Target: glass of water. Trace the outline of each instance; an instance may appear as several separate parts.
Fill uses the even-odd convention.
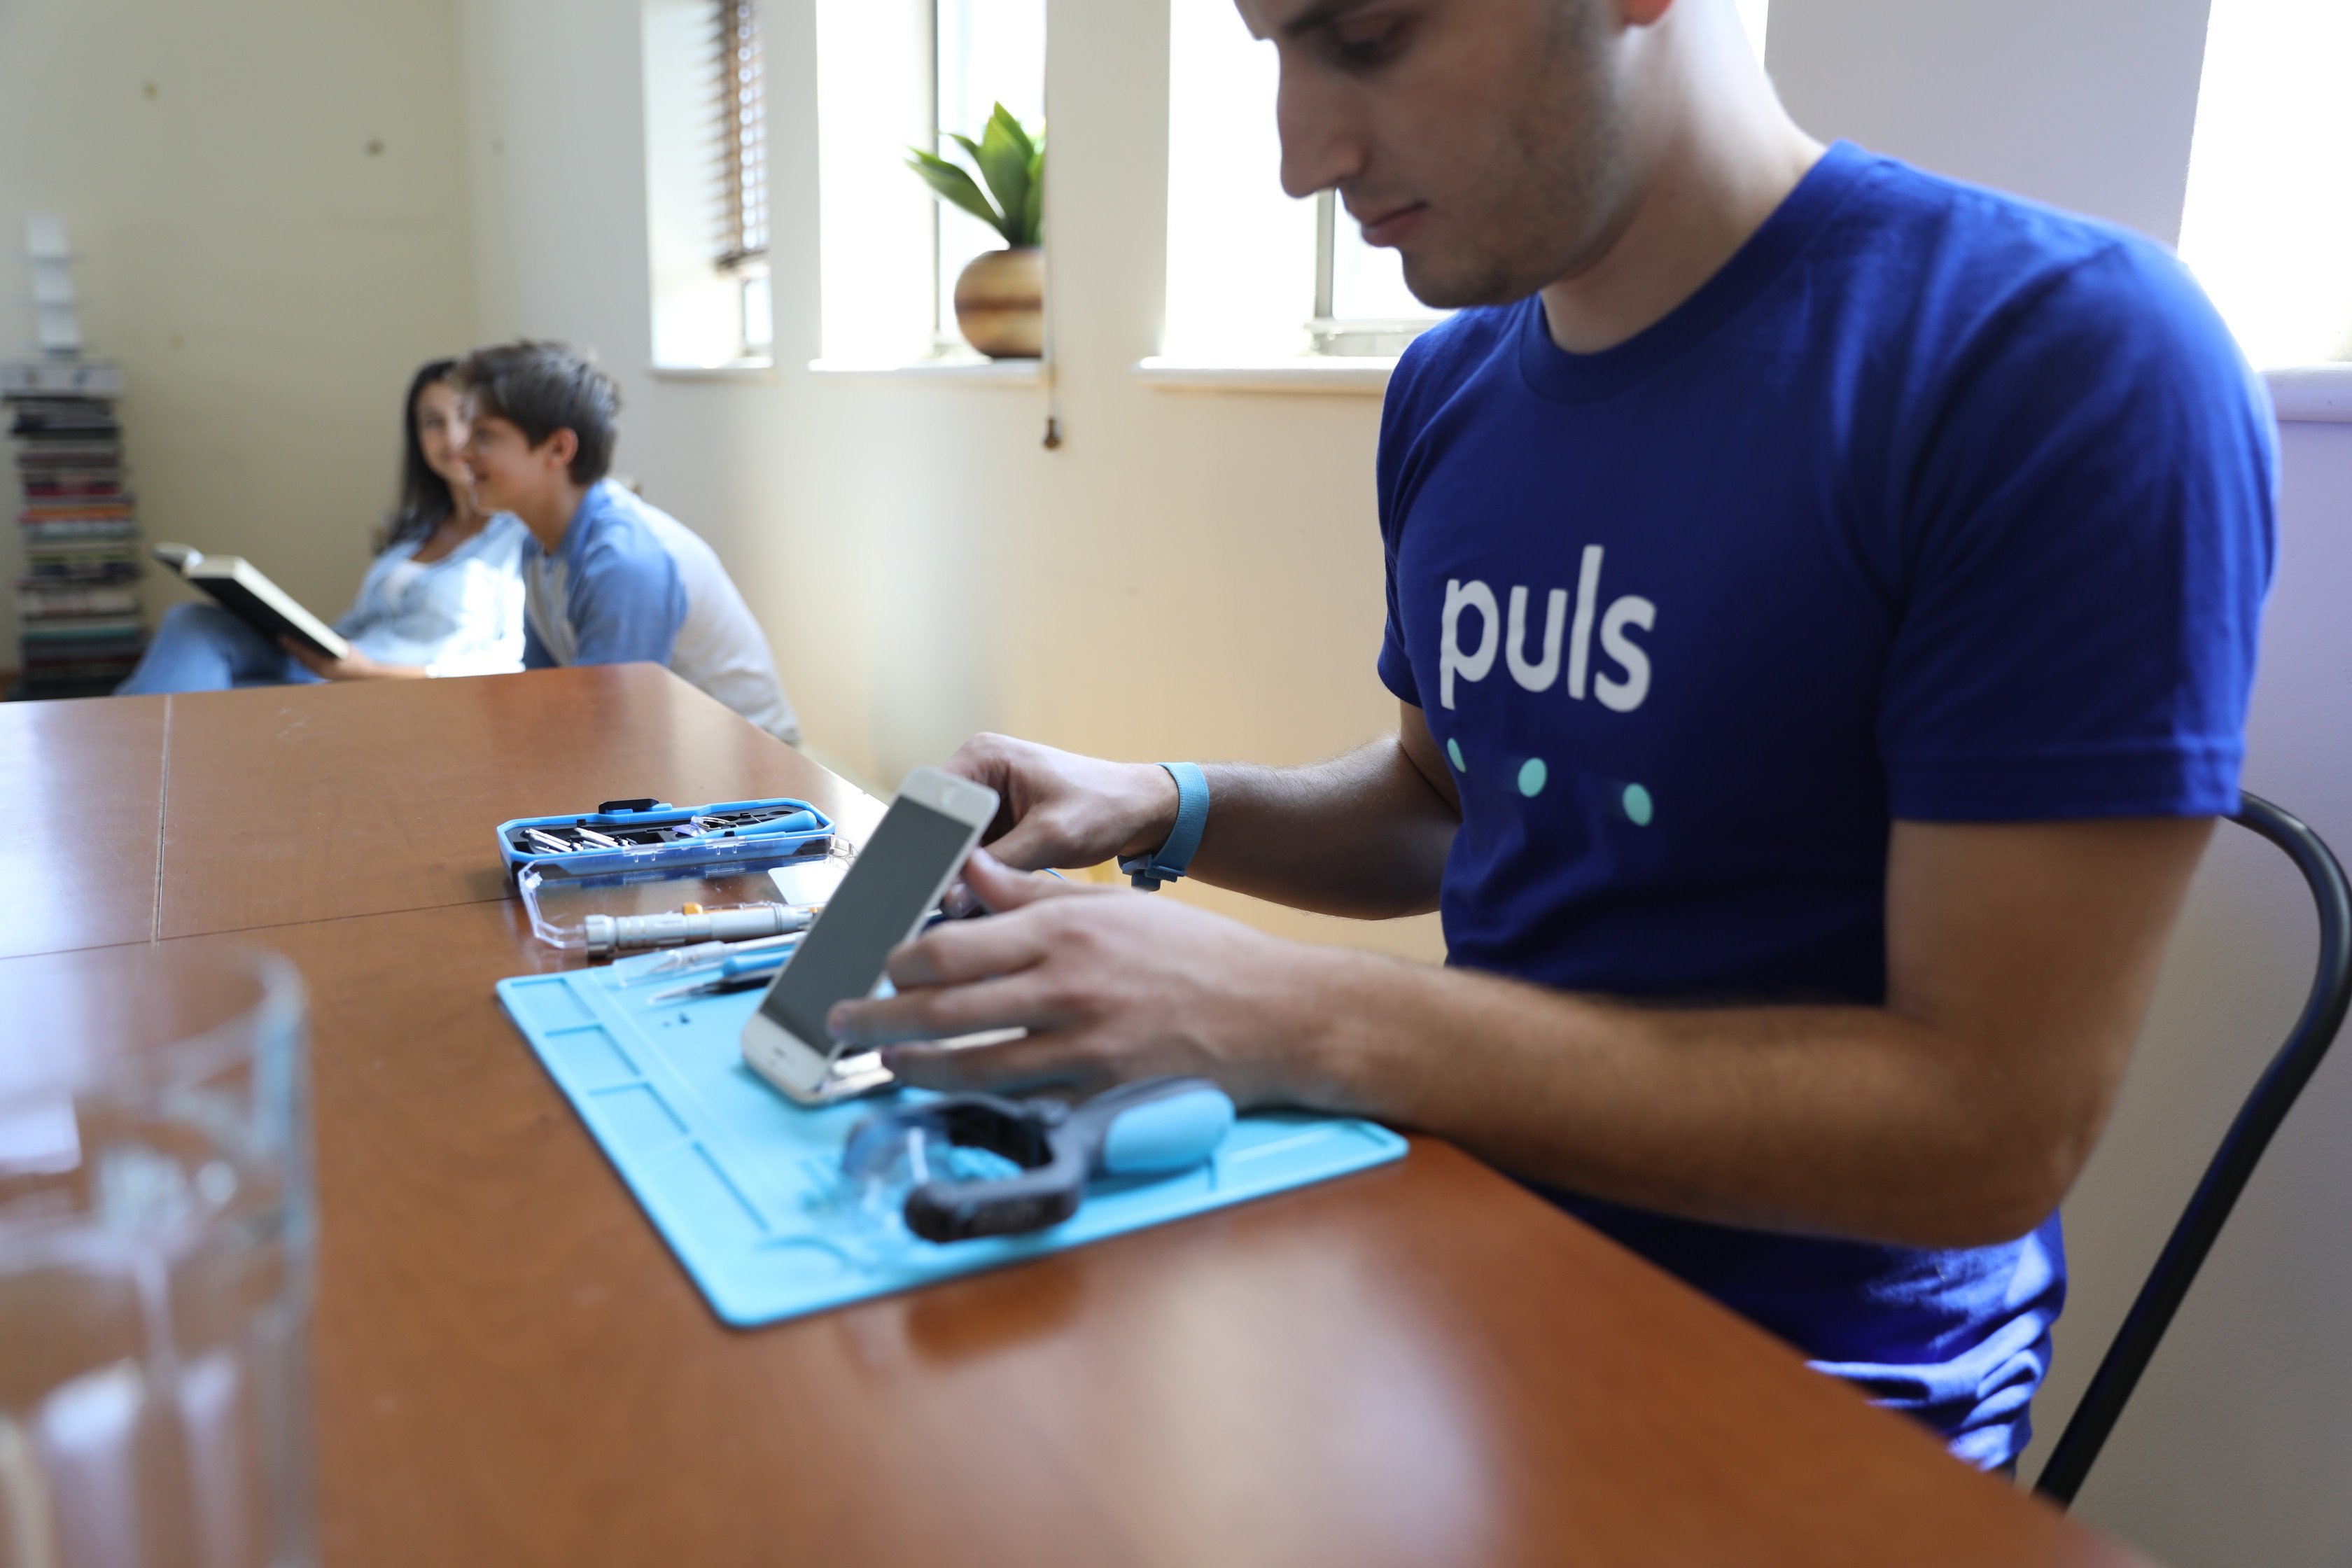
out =
[[[105,950],[0,963],[0,1565],[13,1568],[295,1568],[316,1562],[308,1333],[314,1231],[304,994],[292,966],[273,953],[175,947]]]

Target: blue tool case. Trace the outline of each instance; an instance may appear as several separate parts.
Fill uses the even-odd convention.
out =
[[[825,815],[803,800],[780,797],[684,807],[652,799],[604,802],[594,812],[513,819],[496,828],[501,855],[539,939],[561,950],[598,952],[588,922],[761,904],[810,905],[823,902],[845,869],[852,849]]]
[[[633,869],[816,853],[829,849],[835,825],[809,803],[788,796],[682,807],[651,798],[605,801],[593,812],[510,819],[496,827],[501,856],[511,876],[526,866],[559,863],[574,871],[625,872]]]

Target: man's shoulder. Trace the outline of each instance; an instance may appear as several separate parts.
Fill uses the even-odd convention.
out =
[[[2065,343],[2071,353],[2102,342],[2135,348],[2137,359],[2151,349],[2230,371],[2237,354],[2225,327],[2185,267],[2166,247],[2122,226],[1914,167],[1893,158],[1856,153],[1853,189],[1814,265],[1828,269],[1848,308],[1903,322],[1906,332],[1941,338],[1954,350],[2044,337]]]
[[[1902,160],[1841,143],[1828,155],[1842,162],[1848,193],[1840,216],[1848,222],[1858,218],[1910,252],[1947,251],[1960,256],[2065,266],[2101,253],[2121,240],[2152,244],[2120,226],[2001,190],[1923,169]]]

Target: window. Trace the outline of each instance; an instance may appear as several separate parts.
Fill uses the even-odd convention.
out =
[[[2352,359],[2352,96],[2341,79],[2352,52],[2352,7],[2341,0],[2212,0],[2179,248],[2255,365],[2268,369]]]
[[[1292,201],[1281,192],[1275,106],[1277,73],[1274,48],[1253,40],[1229,0],[1171,0],[1170,150],[1166,314],[1162,353],[1174,358],[1236,363],[1297,354],[1311,347],[1305,326],[1314,313],[1318,231],[1316,203]]]
[[[1307,326],[1316,353],[1394,356],[1420,332],[1444,317],[1416,299],[1405,283],[1400,253],[1364,243],[1360,227],[1346,213],[1335,192],[1327,189],[1316,197],[1317,241],[1313,314]]]
[[[1298,202],[1281,193],[1275,102],[1278,76],[1275,48],[1253,38],[1228,0],[1171,0],[1170,192],[1165,353],[1172,357],[1244,363],[1300,354],[1393,354],[1440,315],[1411,297],[1396,253],[1367,247],[1332,193]]]
[[[715,130],[720,188],[720,220],[716,267],[735,284],[740,353],[765,354],[772,344],[772,326],[768,281],[767,152],[762,43],[755,0],[716,0],[718,109]]]
[[[1171,359],[1246,363],[1305,353],[1330,355],[1392,355],[1443,315],[1412,296],[1397,252],[1368,246],[1332,191],[1298,203],[1281,195],[1275,106],[1278,70],[1273,47],[1252,38],[1227,0],[1171,0],[1168,312],[1162,350]],[[1738,0],[1740,15],[1760,58],[1769,0]]]
[[[1769,0],[1738,0],[1738,9],[1752,47],[1759,60],[1765,59]]]
[[[762,52],[757,0],[644,0],[643,28],[653,355],[656,367],[684,369],[767,364],[773,339],[769,273],[768,163]]]
[[[1045,0],[931,0],[933,109],[928,148],[958,157],[946,137],[950,132],[976,138],[998,102],[1034,134],[1044,124]],[[963,347],[955,325],[952,300],[957,277],[975,256],[1003,247],[1003,237],[974,216],[942,202],[933,202],[936,251],[933,327],[938,350],[951,353]]]
[[[817,0],[823,367],[888,368],[939,359],[976,359],[956,331],[952,307],[954,280],[973,256],[1003,246],[1002,238],[978,218],[939,203],[905,163],[910,148],[937,149],[961,162],[948,132],[976,136],[997,101],[1033,130],[1044,123],[1045,0]]]

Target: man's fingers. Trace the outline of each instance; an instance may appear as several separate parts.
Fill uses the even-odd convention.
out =
[[[975,849],[966,863],[962,877],[963,886],[992,912],[1001,913],[1047,899],[1086,892],[1087,888],[1055,878],[1014,869],[989,849]]]
[[[1026,969],[1045,957],[1045,939],[1034,921],[995,917],[940,922],[914,941],[899,945],[890,955],[886,969],[893,985],[902,990],[959,984]]]
[[[988,842],[987,850],[1001,865],[1024,871],[1041,869],[1063,858],[1055,830],[1042,812],[1032,811],[1004,832]]]
[[[983,732],[967,741],[941,767],[943,771],[989,788],[1000,795],[1000,808],[984,837],[997,838],[1013,829],[1015,811],[1011,786],[1011,763],[1000,737]]]
[[[1106,1086],[1115,1076],[1104,1062],[1056,1035],[1045,1034],[993,1046],[957,1047],[932,1044],[892,1046],[884,1052],[884,1061],[900,1080],[915,1087],[948,1092],[979,1089],[1018,1091],[1059,1088],[1088,1090]]]
[[[827,1027],[836,1039],[851,1045],[876,1046],[908,1040],[929,1041],[996,1028],[1044,1026],[1054,1023],[1040,988],[1026,975],[1012,975],[948,988],[929,988],[888,997],[836,1004],[828,1016]]]

